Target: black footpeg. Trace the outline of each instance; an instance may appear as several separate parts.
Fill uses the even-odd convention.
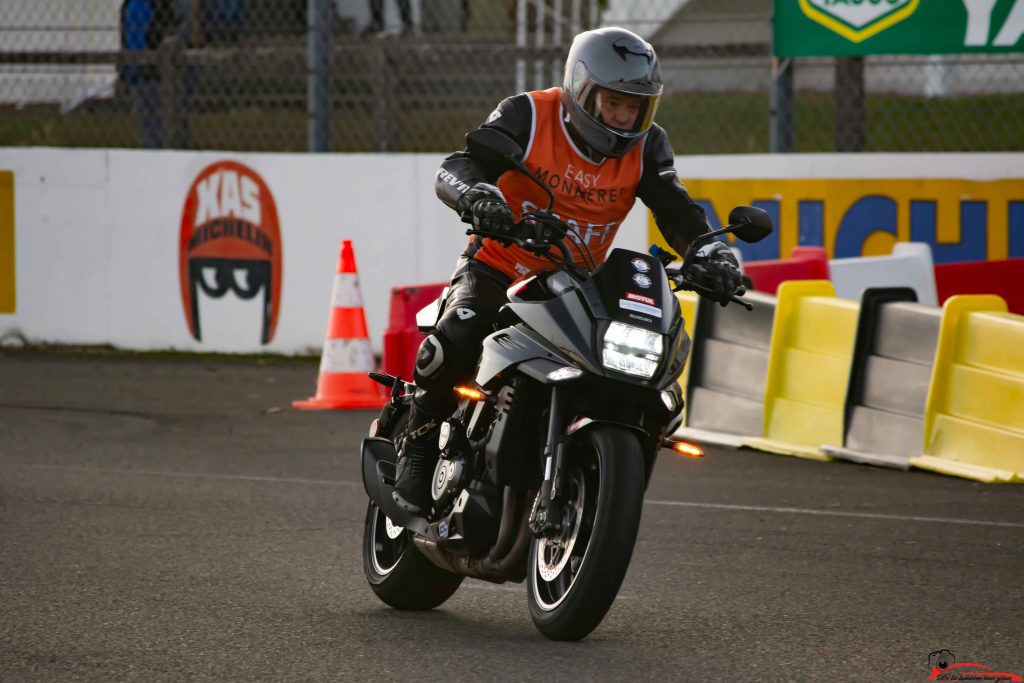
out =
[[[396,382],[401,381],[400,378],[386,373],[369,372],[368,375],[371,379],[384,386],[392,389]]]
[[[391,391],[390,399],[392,403],[397,403],[399,399],[403,394],[410,395],[414,393],[416,389],[415,384],[403,381],[400,376],[394,376],[386,373],[368,372],[368,377],[374,381],[390,389]]]

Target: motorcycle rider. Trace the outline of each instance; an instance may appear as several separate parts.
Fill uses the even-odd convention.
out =
[[[650,208],[666,241],[678,253],[683,254],[689,241],[711,229],[704,213],[677,178],[673,153],[664,129],[653,122],[663,86],[655,50],[638,35],[614,26],[577,34],[566,59],[562,87],[517,94],[502,101],[480,127],[495,129],[515,141],[524,151],[523,161],[556,195],[552,210],[578,232],[565,238],[576,263],[588,265],[581,242],[587,246],[597,264],[604,261],[619,225],[638,197]],[[472,236],[453,273],[445,311],[419,349],[414,368],[416,387],[407,433],[400,445],[394,499],[401,508],[422,516],[431,510],[431,482],[439,451],[437,443],[440,423],[453,412],[459,400],[452,387],[471,378],[484,338],[491,333],[498,309],[507,302],[506,289],[515,279],[556,268],[554,263],[509,241]],[[462,151],[451,154],[442,163],[435,180],[436,195],[476,229],[513,236],[516,218],[526,211],[546,206],[546,195],[532,181],[508,165]],[[745,293],[736,259],[724,242],[716,241],[702,248],[693,269],[701,283],[713,289],[722,306],[732,295]]]

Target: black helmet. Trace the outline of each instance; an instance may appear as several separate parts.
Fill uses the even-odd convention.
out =
[[[609,27],[584,32],[576,36],[570,48],[565,67],[561,98],[568,122],[579,136],[596,152],[606,157],[621,157],[637,144],[651,126],[663,88],[657,57],[651,45],[632,32],[618,27]],[[596,100],[597,87],[628,95],[641,96],[642,104],[634,126],[629,130],[614,128],[601,121]]]

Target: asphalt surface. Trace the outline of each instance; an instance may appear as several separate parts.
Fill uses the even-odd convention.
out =
[[[649,491],[632,564],[614,608],[594,633],[581,643],[550,643],[535,630],[528,614],[524,585],[467,581],[451,600],[432,613],[401,613],[380,604],[364,582],[360,547],[365,505],[358,467],[358,445],[373,414],[365,412],[304,412],[289,406],[314,390],[317,368],[314,362],[21,352],[0,355],[0,681],[176,681],[185,680],[336,681],[500,680],[573,681],[672,680],[927,681],[929,652],[948,648],[957,658],[1024,675],[1021,623],[1024,588],[1024,488],[983,485],[924,472],[900,472],[843,463],[822,463],[745,451],[711,450],[703,461],[662,456]]]

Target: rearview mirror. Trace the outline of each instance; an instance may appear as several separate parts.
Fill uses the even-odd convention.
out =
[[[489,128],[477,128],[466,135],[467,148],[474,157],[506,161],[510,159],[520,160],[524,154],[520,145],[506,135],[495,129]]]
[[[763,239],[772,233],[773,229],[771,217],[765,210],[751,206],[737,206],[729,213],[729,225],[739,225],[732,230],[733,234],[742,241],[749,243],[754,243]]]

